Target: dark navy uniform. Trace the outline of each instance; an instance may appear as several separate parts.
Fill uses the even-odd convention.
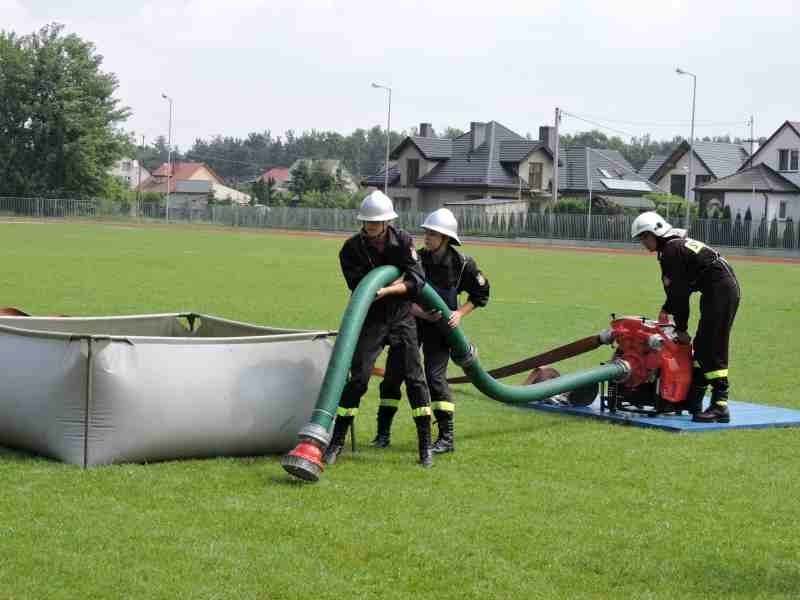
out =
[[[387,233],[378,239],[371,239],[361,232],[349,238],[344,244],[339,254],[341,269],[348,286],[352,292],[371,269],[386,265],[398,267],[402,272],[407,291],[405,295],[389,295],[373,302],[366,316],[351,362],[349,379],[344,386],[330,443],[326,449],[324,460],[327,464],[334,463],[343,446],[346,434],[358,412],[361,399],[366,392],[374,364],[384,346],[389,345],[397,358],[399,378],[405,381],[418,436],[420,464],[427,467],[431,465],[431,413],[429,393],[425,381],[418,346],[417,327],[410,311],[411,303],[424,283],[424,275],[411,236],[402,230],[387,225]]]
[[[693,382],[688,403],[690,411],[697,413],[708,383],[712,388],[712,406],[726,407],[728,394],[728,362],[730,334],[741,297],[739,283],[730,265],[717,251],[701,242],[684,236],[669,236],[659,239],[658,255],[666,298],[662,310],[674,316],[677,331],[686,331],[688,326],[690,294],[694,292],[701,292],[699,325],[693,341],[694,363]]]
[[[411,302],[423,285],[424,275],[410,235],[389,225],[384,248],[381,253],[362,233],[354,235],[346,241],[339,254],[342,272],[351,291],[355,289],[366,274],[376,267],[390,265],[398,267],[403,273],[403,280],[408,289],[408,294],[388,296],[374,302],[368,312],[351,364],[350,378],[343,391],[338,414],[352,416],[357,414],[361,398],[366,392],[374,363],[384,346],[389,345],[398,357],[400,369],[399,377],[405,380],[410,403],[413,409],[421,409],[429,406],[429,397],[422,370],[418,349],[418,341],[415,321],[410,312]],[[431,414],[429,409],[418,414]]]
[[[449,244],[440,261],[435,254],[425,249],[419,251],[427,282],[440,296],[451,310],[458,309],[458,295],[463,292],[468,294],[468,300],[476,307],[484,307],[489,302],[490,284],[471,257],[464,256]],[[452,441],[452,418],[455,406],[450,388],[446,380],[447,367],[450,354],[446,339],[450,327],[445,319],[434,322],[417,319],[424,358],[425,376],[431,396],[431,406],[439,423],[440,439],[448,426]],[[390,422],[400,400],[401,366],[394,349],[390,348],[387,358],[385,377],[380,387],[381,408]],[[379,431],[381,426],[379,412]],[[406,391],[410,394],[407,384]]]

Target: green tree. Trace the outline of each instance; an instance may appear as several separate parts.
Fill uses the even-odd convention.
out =
[[[447,127],[441,137],[449,139],[454,139],[461,136],[465,133],[463,130],[456,127]]]
[[[168,161],[169,155],[169,148],[166,137],[162,135],[157,137],[153,145],[147,145],[139,149],[138,159],[146,170],[152,172]],[[180,154],[175,147],[173,147],[172,158],[173,162],[178,162],[184,159]]]
[[[0,181],[4,193],[27,194],[58,194],[84,196],[100,194],[106,186],[109,168],[125,154],[133,155],[133,147],[128,136],[117,128],[130,114],[114,96],[118,86],[116,76],[100,70],[102,57],[96,54],[94,45],[73,34],[65,35],[61,25],[51,24],[30,35],[21,36],[8,32],[0,32]]]
[[[276,183],[275,178],[269,177],[265,184],[265,200],[267,205],[273,205],[276,193]]]
[[[128,212],[136,201],[136,191],[132,190],[126,180],[117,176],[111,176],[106,179],[101,195],[105,210],[110,210],[112,206],[117,205],[122,212]]]
[[[303,196],[306,190],[310,189],[310,174],[306,161],[300,161],[296,167],[291,172],[291,178],[289,186],[289,190],[293,193],[295,197],[298,201],[302,201]]]
[[[251,186],[250,192],[251,194],[251,205],[260,204],[268,204],[267,186],[263,180],[259,178]]]
[[[319,191],[324,194],[332,190],[335,184],[335,178],[327,170],[323,161],[319,160],[314,162],[311,169],[309,177],[308,186],[309,189]]]

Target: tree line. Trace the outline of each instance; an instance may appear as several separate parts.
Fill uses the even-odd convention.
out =
[[[117,196],[121,185],[107,173],[118,159],[135,157],[151,172],[167,160],[170,149],[164,136],[137,147],[134,135],[122,128],[131,111],[115,97],[119,82],[114,74],[101,71],[102,59],[92,43],[65,32],[62,26],[54,23],[26,36],[0,30],[0,195]],[[357,180],[379,172],[384,166],[387,136],[393,148],[407,135],[417,134],[415,127],[389,132],[377,125],[369,129],[360,128],[348,134],[331,131],[287,131],[280,136],[267,129],[244,137],[222,136],[196,140],[185,152],[173,147],[173,160],[205,162],[228,184],[247,190],[267,168],[292,166],[298,159],[338,159]],[[580,145],[617,150],[637,169],[652,155],[668,153],[682,138],[656,142],[646,135],[627,142],[616,136],[608,137],[599,130],[562,135],[562,145]],[[310,174],[294,200],[316,206],[341,205],[345,200],[333,174],[333,184]],[[450,126],[441,132],[440,137],[454,138],[465,132]],[[259,199],[272,196],[272,191],[259,186],[252,190]],[[715,141],[732,141],[728,136],[707,139]]]

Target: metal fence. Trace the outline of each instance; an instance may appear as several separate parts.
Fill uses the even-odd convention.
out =
[[[574,241],[633,243],[629,236],[633,215],[599,215],[526,213],[490,214],[481,209],[459,209],[457,213],[462,235],[477,237],[510,238],[530,238]],[[352,232],[359,228],[356,210],[295,207],[278,207],[223,205],[198,207],[170,207],[168,218],[170,223],[192,223],[239,227],[268,228],[313,231]],[[166,208],[155,203],[142,205],[139,209],[102,200],[83,200],[40,198],[0,197],[0,217],[72,218],[110,219],[149,222],[167,222]],[[800,252],[800,228],[791,221],[692,219],[687,228],[691,237],[720,247],[759,248]],[[414,233],[421,233],[421,225],[426,215],[418,212],[403,212],[397,222],[399,226]],[[687,227],[682,218],[672,223],[675,227]]]

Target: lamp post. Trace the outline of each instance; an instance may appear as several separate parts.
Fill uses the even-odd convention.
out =
[[[696,75],[680,68],[676,68],[676,73],[680,75],[687,75],[692,77],[693,81],[692,106],[691,129],[689,144],[689,179],[687,192],[686,221],[686,228],[689,229],[690,210],[689,193],[692,189],[693,179],[693,161],[694,155],[693,148],[694,134],[695,112],[696,86]],[[694,196],[692,194],[692,200],[694,200]]]
[[[169,103],[169,114],[168,137],[168,169],[167,182],[166,205],[166,221],[169,222],[169,211],[170,189],[172,171],[171,160],[172,148],[171,139],[172,127],[173,105],[173,99],[162,92],[162,98],[167,100]]]
[[[389,162],[390,142],[390,137],[391,131],[390,127],[391,107],[391,100],[392,90],[390,87],[378,84],[374,82],[370,85],[374,88],[383,89],[388,92],[387,128],[386,154],[385,163],[385,170],[384,193],[388,195]]]

